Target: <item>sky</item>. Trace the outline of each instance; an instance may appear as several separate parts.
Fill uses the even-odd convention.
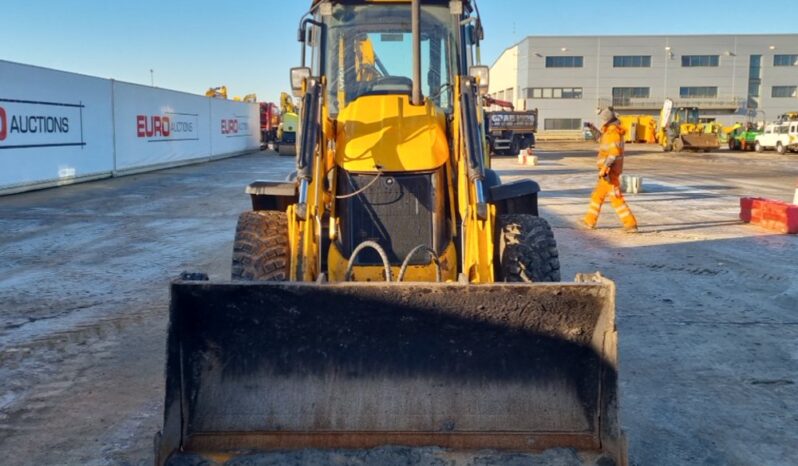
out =
[[[194,0],[2,0],[0,19],[0,59],[142,84],[151,84],[151,73],[156,86],[201,94],[210,87],[227,85],[231,96],[256,93],[261,101],[277,101],[280,93],[289,87],[289,68],[299,64],[299,46],[296,40],[297,21],[310,5],[310,0],[239,0],[235,2]],[[482,45],[483,61],[489,65],[507,48],[529,35],[699,34],[798,33],[798,0],[758,0],[754,9],[750,1],[731,0],[719,3],[673,0],[663,3],[582,1],[478,0],[486,37]]]

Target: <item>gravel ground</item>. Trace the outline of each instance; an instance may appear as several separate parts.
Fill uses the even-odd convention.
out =
[[[579,229],[594,179],[594,144],[550,143],[539,147],[540,166],[520,167],[513,158],[496,159],[493,166],[505,180],[531,176],[543,186],[542,213],[552,223],[559,243],[564,279],[581,272],[599,270],[618,283],[618,321],[620,336],[622,421],[629,437],[631,462],[635,465],[798,465],[798,237],[775,234],[737,221],[739,196],[752,195],[791,200],[798,172],[798,155],[738,153],[663,154],[647,146],[629,146],[625,173],[644,177],[644,193],[627,197],[642,227],[638,235],[621,234],[615,214],[607,204],[596,231]],[[227,278],[235,218],[249,203],[242,186],[254,178],[284,178],[293,159],[259,153],[222,161],[0,198],[0,454],[3,464],[152,464],[152,435],[160,429],[168,281],[184,270],[206,270],[214,280]],[[251,464],[571,464],[567,454],[544,457],[473,455],[460,456],[438,450],[388,448],[362,453],[300,452],[274,456]]]

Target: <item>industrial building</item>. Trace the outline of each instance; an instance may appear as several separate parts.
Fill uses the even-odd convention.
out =
[[[699,107],[702,120],[727,124],[746,121],[772,121],[785,112],[798,111],[798,34],[762,35],[605,36],[529,36],[504,51],[491,68],[490,94],[497,99],[513,102],[518,109],[538,108],[541,133],[580,132],[585,122],[596,123],[596,106],[611,103],[621,114],[658,114],[666,97],[672,99],[677,106]]]

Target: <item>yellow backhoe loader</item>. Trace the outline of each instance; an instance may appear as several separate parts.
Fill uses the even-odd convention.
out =
[[[700,151],[708,152],[720,148],[720,138],[721,126],[716,123],[701,123],[699,119],[699,109],[694,107],[674,107],[674,102],[670,99],[665,99],[657,126],[657,141],[662,147],[665,152]]]
[[[296,171],[288,181],[255,181],[247,187],[254,208],[240,216],[235,236],[231,282],[211,283],[204,274],[186,274],[172,284],[167,353],[164,425],[155,442],[156,464],[187,464],[192,458],[212,464],[260,464],[253,458],[279,450],[361,450],[384,446],[437,447],[454,451],[513,451],[533,455],[548,449],[574,449],[588,464],[626,466],[626,448],[618,417],[618,366],[613,283],[597,274],[578,276],[575,282],[561,283],[557,247],[551,228],[538,214],[538,184],[528,179],[505,184],[486,165],[481,98],[487,91],[489,70],[478,61],[482,26],[473,0],[315,0],[300,24],[301,66],[291,70],[292,90],[301,98]]]

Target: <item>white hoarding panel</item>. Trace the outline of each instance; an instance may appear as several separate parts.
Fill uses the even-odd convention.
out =
[[[218,156],[258,149],[260,145],[260,136],[259,105],[220,99],[211,99],[211,138],[212,156]]]
[[[150,87],[124,83],[114,82],[114,117],[116,152],[116,170],[122,171],[152,166],[159,166],[210,157],[210,135],[209,131],[210,111],[209,99],[205,97]]]
[[[111,94],[111,83],[106,80],[32,66],[0,61],[0,190],[6,191],[21,187],[68,183],[76,179],[110,174],[113,169],[113,148]]]

